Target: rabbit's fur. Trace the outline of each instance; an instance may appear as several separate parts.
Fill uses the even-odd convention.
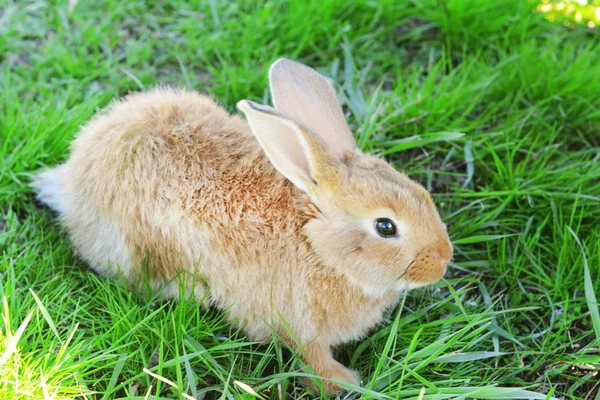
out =
[[[246,101],[237,104],[249,121],[228,114],[207,97],[185,90],[159,89],[132,95],[116,102],[85,125],[72,144],[70,159],[59,167],[39,173],[32,182],[40,199],[60,213],[62,220],[78,252],[101,275],[123,274],[132,285],[140,284],[145,264],[153,288],[163,287],[174,296],[178,291],[181,277],[185,274],[189,292],[199,299],[206,295],[210,303],[229,310],[231,319],[239,319],[252,339],[269,340],[274,328],[322,377],[358,385],[358,376],[332,358],[331,347],[358,338],[381,320],[383,311],[397,300],[401,290],[439,281],[453,253],[447,232],[427,191],[382,160],[359,152],[329,81],[307,67],[282,58],[271,67],[269,78],[275,109]],[[399,230],[395,237],[382,237],[375,228],[376,218],[390,218]],[[341,390],[340,385],[328,380],[322,382],[329,393]],[[285,326],[285,322],[293,332],[293,340]]]

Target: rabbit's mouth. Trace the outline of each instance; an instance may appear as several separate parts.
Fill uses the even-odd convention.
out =
[[[406,279],[403,279],[408,275],[411,269],[415,264],[416,263],[416,259],[415,257],[404,270],[399,279],[402,281]]]

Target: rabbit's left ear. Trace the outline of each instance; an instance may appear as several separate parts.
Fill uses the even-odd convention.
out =
[[[270,67],[269,74],[270,89],[275,109],[284,114],[289,116],[305,125],[321,137],[336,156],[343,158],[345,152],[357,150],[355,140],[347,124],[334,89],[328,80],[312,69],[302,64],[286,59],[279,59]]]
[[[236,105],[245,115],[252,131],[271,163],[278,171],[299,188],[309,194],[313,193],[317,186],[326,191],[331,191],[338,183],[339,177],[337,169],[338,159],[330,150],[322,138],[300,123],[270,107],[257,104],[248,100],[243,100]]]

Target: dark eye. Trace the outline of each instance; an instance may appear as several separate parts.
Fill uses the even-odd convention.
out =
[[[376,229],[380,236],[385,237],[392,237],[396,236],[397,230],[396,225],[390,219],[384,218],[380,218],[376,220]]]

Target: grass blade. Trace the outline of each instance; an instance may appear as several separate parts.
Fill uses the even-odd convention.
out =
[[[579,238],[569,225],[568,229],[580,248],[583,257],[584,273],[584,279],[585,295],[596,337],[596,341],[600,341],[600,314],[592,280],[585,250]]]
[[[438,142],[444,142],[453,141],[458,139],[464,136],[466,134],[459,132],[438,132],[415,137],[410,140],[397,144],[386,150],[384,152],[385,155],[394,153],[432,144]],[[402,141],[403,139],[399,140]]]
[[[102,398],[102,400],[105,400],[109,398],[109,395],[113,393],[114,389],[117,385],[118,379],[124,366],[128,356],[125,352],[119,356],[119,358],[116,363],[108,385]]]
[[[508,354],[504,352],[489,352],[481,351],[479,352],[470,352],[454,354],[448,354],[439,356],[435,361],[436,362],[446,363],[461,362],[468,362],[472,361],[485,359],[497,357]]]
[[[58,331],[56,327],[45,306],[44,305],[32,289],[30,288],[29,290],[38,306],[41,312],[48,324],[50,328],[54,334],[57,338],[57,339],[61,340]]]
[[[497,240],[514,236],[518,235],[520,234],[500,234],[496,235],[478,235],[465,238],[459,239],[454,240],[453,243],[458,245],[467,244],[479,243],[484,242]]]

